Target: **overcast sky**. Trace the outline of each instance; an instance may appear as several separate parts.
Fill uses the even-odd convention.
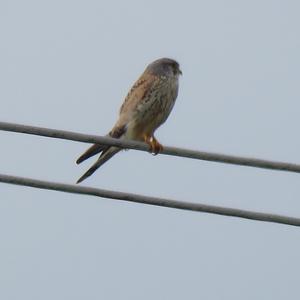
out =
[[[0,102],[0,120],[31,125],[103,135],[109,131],[116,120],[119,108],[128,90],[149,62],[161,57],[170,57],[179,61],[183,72],[178,99],[169,119],[156,133],[161,144],[200,150],[300,163],[299,105],[300,57],[300,2],[295,0],[209,1],[73,1],[61,0],[43,1],[0,0]],[[0,298],[4,300],[71,299],[175,299],[247,299],[299,299],[300,229],[295,227],[123,202],[0,184]],[[159,155],[155,157],[146,152],[132,151],[121,152],[85,181],[83,185],[175,199],[300,217],[300,177],[296,174],[220,164]],[[4,132],[0,132],[1,144],[0,173],[68,183],[74,183],[92,163],[93,159],[79,166],[75,164],[76,158],[87,148],[88,144]]]

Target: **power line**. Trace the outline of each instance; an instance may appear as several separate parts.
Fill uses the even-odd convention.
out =
[[[300,226],[300,219],[286,216],[256,212],[245,210],[208,205],[199,203],[195,203],[172,200],[163,198],[151,197],[142,195],[120,192],[101,189],[53,182],[44,181],[21,177],[12,176],[0,174],[0,182],[17,185],[25,186],[42,189],[58,191],[76,194],[81,194],[99,197],[112,199],[145,204],[185,210],[202,212],[221,215],[261,221],[277,223],[295,226]]]
[[[74,132],[38,127],[24,125],[4,122],[0,122],[0,130],[21,133],[43,136],[52,138],[56,138],[81,142],[90,143],[97,143],[99,144],[116,146],[122,148],[134,149],[144,151],[149,151],[148,145],[135,141],[128,141],[116,139],[108,137],[89,135]],[[275,170],[286,171],[300,173],[300,165],[291,163],[282,162],[246,157],[237,156],[215,153],[172,147],[165,146],[161,154],[183,157],[208,161],[254,167]]]
[[[300,219],[291,217],[250,211],[202,204],[185,202],[173,200],[126,193],[86,187],[81,187],[73,185],[51,182],[19,177],[4,175],[0,175],[0,182],[12,184],[59,191],[79,194],[83,194],[126,201],[166,207],[180,209],[196,211],[255,220],[291,225],[296,226],[300,226]],[[4,122],[0,122],[0,130],[21,133],[30,134],[48,137],[90,143],[95,143],[145,151],[149,150],[148,145],[140,142],[132,141],[126,141],[100,136],[82,134],[74,132],[44,128]],[[173,147],[164,147],[162,154],[177,156],[196,159],[254,167],[294,172],[300,173],[300,165],[259,159],[197,151]]]

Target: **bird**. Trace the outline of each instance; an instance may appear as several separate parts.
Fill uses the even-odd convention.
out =
[[[179,77],[182,73],[178,62],[170,58],[160,58],[150,63],[129,91],[119,111],[119,117],[113,128],[106,136],[123,140],[132,140],[144,142],[148,144],[150,153],[155,155],[162,151],[163,147],[157,140],[154,135],[155,130],[166,121],[174,105],[178,94],[179,82]],[[77,184],[81,182],[91,175],[101,166],[116,154],[122,149],[114,146],[95,144],[89,148],[77,159],[76,163],[78,164],[95,155],[101,153],[98,159],[91,167],[91,168],[78,179]]]

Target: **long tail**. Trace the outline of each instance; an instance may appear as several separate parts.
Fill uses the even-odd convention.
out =
[[[101,166],[113,156],[121,150],[120,148],[114,147],[107,147],[106,145],[107,149],[103,150],[102,154],[100,156],[94,165],[92,165],[92,167],[78,179],[77,184],[81,182],[91,175]],[[80,162],[89,157],[93,155],[93,154],[89,156],[80,161]],[[101,150],[97,152],[97,153],[101,151]],[[80,160],[80,159],[81,158],[77,159]]]
[[[102,151],[106,150],[110,147],[104,145],[94,144],[89,148],[77,159],[76,163],[79,164],[89,158],[101,152]]]
[[[81,182],[91,175],[101,166],[113,156],[122,149],[115,147],[105,145],[95,144],[89,148],[77,159],[76,163],[79,164],[92,156],[93,156],[101,152],[102,152],[100,156],[96,162],[83,176],[78,179],[77,184]],[[124,125],[122,126],[115,126],[107,136],[115,138],[121,138],[124,134],[126,130],[126,126]]]

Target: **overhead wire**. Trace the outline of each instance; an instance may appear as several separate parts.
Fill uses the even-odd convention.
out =
[[[265,213],[239,209],[217,206],[210,205],[192,202],[181,201],[162,198],[122,192],[108,190],[90,187],[59,183],[14,176],[0,174],[0,182],[17,185],[43,189],[70,193],[87,195],[124,201],[150,205],[159,206],[184,210],[207,213],[253,220],[276,223],[296,226],[300,226],[300,219],[281,215]]]
[[[88,195],[106,198],[166,207],[201,212],[261,221],[277,223],[296,226],[300,226],[300,219],[292,217],[274,214],[265,213],[211,205],[153,197],[101,189],[47,181],[1,174],[0,175],[0,182],[11,184],[71,193]],[[96,143],[106,145],[116,146],[122,148],[149,151],[149,147],[144,143],[133,141],[128,141],[116,139],[105,136],[90,135],[69,131],[45,128],[5,122],[0,122],[0,130],[19,133],[36,135],[46,137],[89,143]],[[260,159],[200,151],[166,146],[161,153],[162,154],[223,163],[267,169],[300,173],[300,165],[298,164]]]
[[[149,146],[146,144],[141,142],[129,140],[122,140],[104,136],[91,135],[68,131],[31,126],[4,122],[0,122],[0,130],[26,134],[28,134],[74,141],[88,143],[96,143],[106,145],[116,146],[122,148],[132,149],[149,152]],[[163,151],[159,154],[169,155],[188,158],[208,161],[253,167],[273,170],[300,173],[300,166],[299,164],[262,159],[224,154],[179,148],[177,147],[164,146]]]

